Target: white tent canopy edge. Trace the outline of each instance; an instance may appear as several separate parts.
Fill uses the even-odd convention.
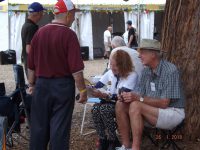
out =
[[[73,4],[82,5],[127,5],[144,4],[165,4],[166,2],[166,0],[130,0],[126,2],[122,0],[71,0],[75,3]],[[40,2],[42,4],[54,4],[58,1],[56,0],[16,0],[18,1],[14,0],[9,0],[9,3],[12,4],[31,4],[33,2]]]

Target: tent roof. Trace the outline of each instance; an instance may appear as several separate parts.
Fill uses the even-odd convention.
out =
[[[145,9],[153,11],[158,10],[163,10],[166,0],[130,0],[127,2],[126,2],[123,0],[72,0],[77,7],[78,8],[82,10],[98,10],[96,11],[104,10],[108,10],[112,11],[119,10],[129,10],[129,11],[138,9],[137,5],[138,3],[141,4],[140,7],[140,9]],[[39,2],[45,6],[48,10],[52,10],[53,7],[57,0],[9,0],[9,10],[26,11],[27,11],[28,7],[28,5],[32,3],[33,2]]]
[[[134,5],[139,3],[142,4],[165,4],[166,0],[130,0],[126,2],[123,0],[71,0],[75,3],[73,4],[82,5]],[[31,4],[33,2],[39,2],[43,4],[54,4],[58,1],[56,0],[9,0],[9,3],[12,4]]]
[[[0,2],[0,12],[7,12],[8,4],[8,0],[7,0]]]
[[[3,0],[5,1],[0,2],[0,5],[4,5],[8,3],[8,0]]]

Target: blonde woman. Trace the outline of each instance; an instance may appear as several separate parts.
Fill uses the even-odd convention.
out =
[[[92,115],[96,130],[100,140],[100,145],[98,150],[115,150],[115,148],[119,142],[118,141],[116,134],[117,125],[115,119],[115,104],[117,100],[117,96],[119,92],[119,90],[122,90],[128,92],[134,90],[138,77],[137,73],[134,70],[133,64],[131,59],[128,53],[122,50],[119,50],[114,53],[110,59],[110,63],[111,69],[106,73],[104,75],[96,85],[96,90],[94,90],[93,95],[93,96],[98,97],[101,99],[101,103],[94,105],[93,109],[92,110]],[[109,91],[105,92],[98,90],[98,88],[100,88],[104,86],[108,80],[104,78],[111,79],[111,87]],[[108,133],[108,135],[105,134]]]

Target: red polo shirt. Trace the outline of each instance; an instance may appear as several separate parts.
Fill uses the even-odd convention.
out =
[[[34,36],[31,42],[31,48],[30,52],[28,56],[28,68],[32,70],[35,70],[35,73],[36,77],[45,77],[49,78],[58,77],[62,77],[66,76],[71,75],[76,72],[80,71],[84,69],[84,65],[81,56],[80,50],[80,46],[76,35],[71,29],[66,26],[62,24],[54,23],[45,26],[39,29],[37,33]]]

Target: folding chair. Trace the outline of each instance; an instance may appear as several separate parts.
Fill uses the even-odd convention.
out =
[[[16,65],[18,64],[14,65],[13,66],[14,76],[15,78],[16,86],[19,90],[22,102],[21,100],[21,107],[20,107],[23,111],[24,109],[25,114],[27,118],[27,122],[29,127],[30,127],[30,110],[31,100],[31,96],[26,93],[27,85],[25,84],[24,71],[22,66],[20,65]]]
[[[26,105],[29,104],[31,104],[30,100],[31,101],[30,97],[28,100],[30,101],[25,100],[29,97],[26,93],[26,89],[27,87],[25,83],[23,67],[19,65],[13,65],[13,68],[16,85],[16,90],[10,95],[5,95],[0,97],[0,105],[1,107],[5,106],[6,108],[6,110],[2,110],[1,109],[0,114],[4,116],[8,116],[8,124],[12,121],[9,126],[9,129],[6,136],[7,145],[11,147],[13,146],[13,141],[12,134],[14,131],[18,135],[24,139],[28,141],[28,139],[22,135],[20,133],[20,117],[25,111],[25,115],[27,118],[28,125],[29,125],[30,117],[30,112],[29,114],[27,110],[31,107]],[[15,130],[18,129],[18,131]]]
[[[4,96],[5,94],[5,84],[4,83],[0,83],[0,96]]]
[[[184,119],[180,124],[171,130],[166,130],[155,128],[156,129],[150,129],[146,127],[145,126],[144,132],[144,136],[147,136],[150,140],[155,146],[160,148],[161,149],[168,149],[171,145],[173,149],[174,150],[181,150],[181,149],[176,143],[176,141],[184,139],[183,138],[183,134],[179,132],[183,131],[182,130],[184,125]],[[163,141],[162,142],[162,143],[159,142]],[[151,130],[150,132],[148,131]],[[153,132],[151,131],[153,130]]]
[[[96,103],[100,103],[101,100],[98,98],[88,98],[88,99],[84,107],[84,111],[82,120],[80,134],[86,136],[84,135],[88,135],[95,132],[95,130],[89,132],[83,133],[84,123],[85,125],[85,119],[87,111],[87,106],[90,105],[92,106]]]
[[[8,126],[7,126],[9,130],[6,129],[8,133],[7,132],[6,139],[6,140],[10,147],[11,145],[12,147],[11,133],[10,129],[15,130],[13,129],[18,129],[19,117],[17,107],[16,101],[15,101],[17,97],[18,94],[19,96],[19,90],[16,90],[9,95],[6,95],[5,87],[4,83],[1,83],[1,87],[0,91],[1,90],[0,94],[1,92],[0,99],[0,115],[6,117],[7,117]]]
[[[6,136],[7,122],[7,117],[1,117],[0,115],[0,150],[6,150]]]

